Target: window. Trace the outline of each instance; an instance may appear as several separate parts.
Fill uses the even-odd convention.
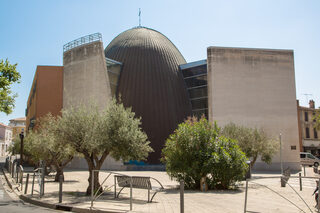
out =
[[[291,150],[296,150],[296,146],[291,146]]]
[[[310,138],[309,129],[307,126],[306,131],[306,138]]]
[[[300,154],[300,158],[306,158],[306,154]]]
[[[204,85],[207,85],[207,75],[203,75],[195,77],[185,79],[185,81],[188,89],[189,88],[196,87]]]
[[[314,128],[314,138],[317,139],[318,137],[316,128]]]
[[[315,159],[315,157],[311,154],[307,154],[307,157],[311,159]]]
[[[182,70],[182,73],[184,77],[190,77],[195,75],[204,74],[202,73],[207,73],[207,65],[202,65],[200,66],[194,67]]]
[[[202,97],[207,97],[207,86],[202,86],[204,87],[196,88],[188,90],[190,99]]]
[[[200,98],[202,99],[191,100],[192,108],[193,110],[200,109],[204,109],[208,108],[208,103],[207,98],[202,98],[204,99]]]
[[[305,121],[308,121],[308,112],[305,112]]]

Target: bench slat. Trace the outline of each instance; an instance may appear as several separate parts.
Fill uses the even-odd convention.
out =
[[[152,189],[150,179],[150,177],[143,177],[133,176],[132,179],[132,186],[133,188],[146,189]],[[118,184],[121,187],[130,187],[130,179],[132,178],[125,176],[116,176]]]

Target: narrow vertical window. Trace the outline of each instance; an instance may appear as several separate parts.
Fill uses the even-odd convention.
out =
[[[308,121],[308,112],[305,112],[305,121]]]
[[[306,131],[306,138],[310,138],[309,129],[307,126]]]
[[[317,129],[315,127],[314,130],[314,138],[317,139],[318,137],[317,133]]]

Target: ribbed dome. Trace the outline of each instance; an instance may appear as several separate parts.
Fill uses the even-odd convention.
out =
[[[122,100],[125,106],[131,106],[136,115],[142,117],[142,128],[147,134],[155,152],[150,154],[148,161],[150,163],[158,163],[161,156],[161,150],[167,138],[186,117],[191,114],[191,108],[182,74],[179,72],[178,65],[186,63],[184,58],[172,42],[162,34],[152,29],[142,27],[138,27],[125,31],[112,40],[105,50],[106,57],[123,63],[123,65],[118,85],[117,94],[121,94]]]

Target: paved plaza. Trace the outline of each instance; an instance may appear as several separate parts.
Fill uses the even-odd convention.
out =
[[[293,188],[288,186],[280,188],[280,174],[270,173],[261,173],[255,172],[253,178],[249,181],[248,194],[247,212],[305,212],[316,211],[314,199],[312,195],[315,185],[315,179],[307,178],[302,178],[303,188],[301,192],[297,172],[290,177],[289,183]],[[123,171],[119,173],[135,176],[148,176],[158,179],[163,185],[165,190],[157,194],[151,204],[147,202],[148,197],[147,190],[139,189],[133,189],[133,212],[157,212],[176,213],[180,212],[180,201],[179,186],[177,182],[170,179],[165,172],[145,171]],[[241,182],[236,190],[211,190],[207,192],[203,192],[191,190],[185,190],[184,198],[185,207],[185,212],[244,212],[245,188],[245,182]],[[80,208],[89,209],[90,205],[90,197],[84,195],[88,184],[88,171],[75,171],[67,170],[65,173],[65,181],[63,185],[63,205],[71,206]],[[117,212],[128,212],[130,209],[129,189],[124,189],[119,198],[114,199],[114,179],[112,174],[103,185],[107,187],[106,193],[94,202],[93,208],[98,210]],[[42,202],[54,204],[58,204],[58,191],[59,187],[58,183],[53,182],[53,176],[46,179],[45,190],[45,195],[39,199],[39,188],[36,178],[35,185],[35,190],[33,196],[31,196],[31,184],[32,178],[30,178],[27,196],[31,198]],[[311,177],[316,177],[311,167],[306,169],[306,176]],[[106,170],[100,173],[100,184],[109,174]],[[152,182],[152,185],[157,186],[157,182]],[[301,199],[297,194],[301,195]]]

